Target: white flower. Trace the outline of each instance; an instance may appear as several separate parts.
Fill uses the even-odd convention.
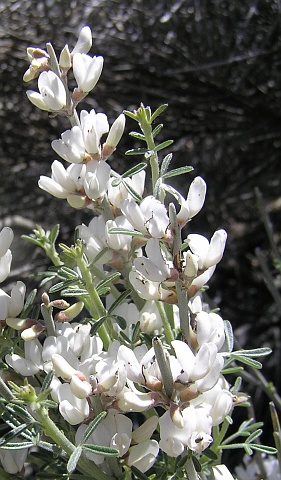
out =
[[[36,374],[43,369],[42,354],[42,347],[38,340],[32,340],[24,343],[25,357],[22,357],[17,354],[7,355],[5,356],[5,360],[7,364],[22,376],[32,376]]]
[[[143,473],[150,469],[153,465],[155,461],[159,451],[159,446],[157,440],[149,440],[142,442],[137,445],[131,447],[129,451],[129,455],[126,462],[130,467],[134,466]]]
[[[11,295],[10,296],[1,289],[0,290],[0,319],[4,320],[9,317],[17,317],[21,312],[23,308],[26,289],[25,285],[22,281],[18,281],[11,291]]]
[[[124,114],[120,114],[114,122],[111,127],[107,138],[105,143],[103,147],[103,156],[106,158],[114,151],[120,140],[123,134],[125,126],[125,116]]]
[[[87,440],[86,443],[115,448],[119,451],[119,456],[122,457],[128,450],[131,442],[132,432],[132,421],[122,414],[109,412],[105,418],[101,421]],[[85,453],[86,457],[98,465],[104,462],[105,458],[103,455],[99,455],[86,451]],[[75,438],[76,444],[79,444],[82,436],[87,427],[86,425],[79,425]]]
[[[86,166],[81,164],[71,164],[66,170],[59,161],[55,160],[52,164],[52,174],[51,178],[44,176],[40,176],[38,183],[39,187],[57,198],[67,199],[68,203],[75,208],[80,208],[87,204],[86,196],[83,192],[83,184]]]
[[[102,71],[104,58],[101,56],[91,58],[88,54],[78,52],[73,54],[73,73],[77,83],[79,91],[87,93],[91,91],[99,80]]]
[[[208,342],[213,343],[217,346],[218,350],[223,346],[225,339],[224,326],[223,319],[216,313],[212,312],[208,313],[203,311],[196,313],[196,325],[197,341],[200,346],[204,343]]]
[[[122,201],[128,198],[131,198],[131,195],[122,182],[115,186],[112,185],[113,182],[110,182],[108,189],[108,198],[110,202],[114,207],[119,208]],[[125,178],[126,183],[130,187],[141,197],[142,197],[144,189],[145,179],[145,172],[143,169],[131,178]]]
[[[84,142],[81,128],[79,126],[75,126],[70,130],[65,131],[61,136],[61,140],[54,140],[52,143],[52,147],[58,155],[68,162],[71,163],[79,163],[83,162],[85,154],[85,146]]]
[[[191,184],[188,193],[186,200],[183,199],[183,197],[179,198],[179,202],[181,206],[179,213],[177,214],[177,218],[180,225],[183,226],[200,211],[203,205],[205,200],[206,190],[206,184],[204,180],[200,177],[196,177]]]
[[[169,224],[169,220],[165,206],[153,196],[146,196],[139,205],[133,199],[125,199],[120,205],[122,213],[125,215],[134,228],[145,235],[160,239],[166,235]]]
[[[90,27],[86,26],[81,29],[81,30],[76,44],[74,48],[71,52],[73,56],[74,53],[88,53],[92,45],[92,33]]]
[[[0,235],[0,283],[4,281],[7,277],[9,275],[11,266],[12,256],[10,249],[11,244],[13,240],[14,235],[12,229],[9,227],[5,227],[1,230]]]
[[[23,448],[15,450],[11,449],[5,449],[5,446],[0,448],[0,461],[5,471],[6,472],[11,475],[15,475],[20,472],[21,472],[23,468],[27,458],[28,450],[27,448]],[[8,443],[14,443],[21,442],[23,439],[15,437]]]
[[[205,237],[197,234],[192,234],[188,235],[187,240],[189,247],[193,254],[198,255],[198,266],[199,270],[207,269],[207,268],[215,266],[221,259],[223,255],[224,250],[227,237],[227,234],[225,230],[222,229],[215,232],[211,239],[210,244]]]
[[[81,111],[80,118],[81,127],[85,146],[85,148],[90,155],[96,155],[99,160],[101,157],[101,148],[100,144],[102,135],[108,132],[109,126],[107,118],[104,113],[96,113],[93,108],[89,113],[84,110]]]
[[[29,99],[34,105],[43,110],[54,112],[58,111],[62,109],[66,106],[66,91],[64,86],[62,82],[58,76],[54,72],[50,71],[43,71],[40,75],[38,81],[38,88],[40,93],[33,91],[29,90],[26,92]]]
[[[89,199],[95,200],[104,196],[107,190],[109,182],[110,176],[110,167],[105,161],[92,160],[86,164],[86,170],[84,183],[85,192]]]
[[[172,419],[169,411],[165,412],[159,419],[160,431],[160,435],[161,439],[159,443],[160,448],[169,455],[173,457],[177,456],[183,452],[185,446],[187,446],[195,452],[199,453],[209,445],[212,441],[211,432],[212,420],[208,413],[208,411],[202,407],[194,407],[191,405],[182,410],[182,417],[183,423],[181,428],[175,425]]]
[[[146,441],[149,440],[153,433],[157,427],[158,423],[158,417],[159,416],[155,415],[151,417],[150,417],[141,425],[134,430],[132,435],[132,439],[134,443],[141,443]]]
[[[169,290],[165,290],[161,285],[161,283],[170,278],[171,274],[172,263],[164,258],[164,253],[161,248],[158,240],[154,238],[150,238],[147,243],[145,250],[147,257],[137,257],[134,261],[132,269],[129,275],[130,282],[138,293],[140,297],[149,300],[163,300],[168,297],[171,293]]]
[[[68,383],[64,383],[59,386],[56,392],[59,404],[59,410],[61,414],[66,421],[72,425],[76,425],[82,423],[88,416],[90,411],[88,401],[84,398],[80,399],[72,393],[70,385]]]
[[[158,309],[157,304],[154,300],[148,300],[142,309],[139,314],[140,326],[141,331],[143,331],[147,333],[151,333],[162,328],[163,327],[163,323]]]

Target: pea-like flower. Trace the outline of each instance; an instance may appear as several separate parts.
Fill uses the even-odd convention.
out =
[[[99,80],[102,71],[104,58],[101,56],[97,56],[91,57],[87,54],[78,52],[73,54],[73,73],[77,83],[79,92],[87,93],[91,91]]]
[[[6,279],[10,272],[11,263],[12,259],[12,255],[10,249],[11,244],[13,240],[14,235],[12,229],[9,227],[5,227],[1,230],[0,235],[0,283],[4,281]]]
[[[29,90],[26,92],[29,99],[34,105],[43,110],[51,112],[57,112],[63,109],[66,105],[66,91],[64,86],[62,82],[58,76],[54,72],[50,71],[45,71],[40,74],[38,81],[38,88],[40,93],[33,91]]]

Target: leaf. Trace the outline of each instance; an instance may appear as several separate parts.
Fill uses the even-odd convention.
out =
[[[154,152],[156,152],[160,151],[165,148],[166,148],[171,145],[174,141],[172,140],[167,140],[163,142],[158,145],[154,148]]]
[[[49,293],[52,294],[61,291],[62,289],[67,287],[68,286],[75,284],[77,281],[78,280],[68,279],[70,280],[65,280],[56,284],[51,287],[50,286]]]
[[[62,296],[73,297],[84,297],[89,295],[87,290],[85,289],[80,288],[76,287],[78,288],[73,288],[65,289],[61,291]]]
[[[131,292],[132,291],[128,289],[123,292],[122,293],[112,304],[108,310],[108,314],[110,315],[115,309],[118,306],[123,303],[126,298],[130,295]]]
[[[34,418],[32,417],[28,411],[19,405],[13,404],[7,404],[6,407],[6,409],[14,415],[16,415],[23,419],[26,422],[30,423],[34,422]]]
[[[226,342],[228,350],[228,352],[232,352],[234,344],[234,338],[233,331],[231,323],[227,320],[224,320],[224,326]]]
[[[147,164],[145,162],[141,162],[127,171],[123,174],[122,173],[122,178],[132,177],[133,176],[143,170],[147,168]]]
[[[101,421],[107,416],[107,412],[105,411],[103,411],[97,415],[94,420],[91,421],[89,425],[88,425],[81,438],[79,446],[85,443],[96,428]]]
[[[59,235],[60,225],[58,224],[56,224],[53,228],[49,234],[48,239],[50,242],[54,244],[57,239],[58,235]]]
[[[143,199],[142,198],[125,180],[122,183],[126,189],[134,199],[135,200],[139,202]]]
[[[112,315],[108,318],[116,322],[122,330],[125,330],[127,326],[127,322],[126,321],[122,316],[118,315]]]
[[[44,379],[41,389],[41,393],[49,389],[50,386],[54,376],[54,372],[52,369],[46,376]]]
[[[124,110],[123,113],[127,116],[131,118],[136,121],[137,121],[137,114],[126,110]]]
[[[28,295],[24,305],[23,312],[26,312],[29,308],[33,306],[33,303],[35,299],[37,293],[37,289],[33,289]]]
[[[90,335],[93,336],[97,333],[98,330],[102,325],[107,318],[107,316],[104,316],[102,317],[92,325],[90,332]]]
[[[193,169],[193,167],[189,166],[183,166],[185,167],[180,167],[169,171],[163,174],[162,177],[163,178],[169,178],[177,176],[191,172]]]
[[[253,450],[268,454],[275,454],[277,453],[277,449],[273,447],[261,445],[259,444],[251,444],[251,447]]]
[[[151,116],[151,120],[150,124],[151,123],[168,107],[168,104],[161,104],[163,105],[159,106]]]
[[[97,284],[96,289],[98,291],[106,286],[110,286],[111,283],[115,280],[121,276],[122,275],[118,272],[113,272],[115,273],[111,274],[106,278],[102,280]]]
[[[66,266],[62,266],[60,269],[59,274],[61,275],[62,273],[65,274],[65,278],[70,278],[75,279],[79,278],[78,274],[72,269]]]
[[[262,347],[264,348],[260,348],[248,350],[239,350],[232,353],[235,353],[237,355],[241,355],[245,357],[247,356],[252,357],[257,357],[271,354],[272,352],[272,350],[268,347]]]
[[[173,156],[173,154],[172,153],[168,153],[170,154],[166,155],[162,161],[160,172],[160,176],[164,177],[163,176],[167,171]]]
[[[72,473],[76,468],[78,462],[82,453],[82,447],[80,446],[78,446],[73,452],[69,458],[67,465],[67,469],[68,473]]]
[[[240,355],[236,355],[236,351],[235,353],[232,353],[232,357],[238,361],[239,361],[254,368],[260,369],[262,368],[262,364],[259,362],[249,357],[244,356]]]
[[[218,455],[213,451],[209,448],[208,448],[204,450],[204,455],[208,457],[210,459],[216,461],[218,459]]]
[[[251,433],[248,437],[246,441],[246,443],[251,443],[262,434],[262,429],[259,429]]]
[[[123,228],[118,228],[116,227],[109,229],[108,233],[113,234],[118,234],[129,235],[135,237],[143,238],[144,236],[142,233],[135,230],[131,230]]]
[[[1,444],[1,450],[19,450],[27,448],[34,447],[34,443],[29,441],[25,442],[21,441],[19,442],[7,443],[2,446]]]
[[[163,126],[163,124],[159,124],[159,126],[158,124],[152,132],[152,135],[154,139],[161,130],[162,130]]]
[[[125,155],[129,156],[134,155],[143,155],[147,152],[147,148],[138,148],[134,149],[126,150]]]
[[[24,423],[26,424],[22,424],[14,428],[6,434],[0,438],[0,445],[1,447],[7,443],[11,440],[18,435],[19,435],[26,430],[33,424],[29,423]]]
[[[146,141],[145,135],[141,134],[142,133],[132,131],[132,132],[129,133],[129,135],[137,139],[144,141]]]
[[[86,450],[96,454],[106,456],[115,457],[119,456],[119,450],[115,449],[115,448],[97,445],[91,444],[83,444],[82,446],[83,450]]]

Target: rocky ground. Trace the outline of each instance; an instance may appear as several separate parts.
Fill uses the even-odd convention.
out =
[[[229,233],[227,251],[210,285],[209,295],[215,305],[220,306],[222,316],[229,319],[234,326],[239,343],[245,347],[272,346],[274,354],[265,360],[265,373],[280,391],[280,309],[265,284],[256,249],[263,251],[269,270],[273,272],[270,245],[257,203],[255,188],[259,189],[272,222],[276,244],[280,241],[281,200],[280,183],[281,164],[280,117],[281,85],[280,69],[281,51],[280,3],[276,0],[237,1],[203,0],[157,0],[151,3],[144,0],[59,0],[4,0],[0,5],[0,163],[1,169],[0,198],[1,224],[17,226],[19,234],[30,229],[34,221],[48,228],[59,221],[61,225],[61,240],[69,242],[75,225],[90,220],[89,214],[79,211],[74,215],[70,207],[40,191],[36,183],[41,174],[49,175],[51,163],[56,157],[49,143],[69,126],[60,118],[49,119],[46,113],[35,109],[28,101],[25,94],[27,87],[21,80],[26,68],[26,48],[33,45],[43,48],[49,40],[59,52],[66,42],[73,45],[80,28],[87,24],[92,28],[94,39],[92,53],[105,56],[104,70],[100,81],[83,106],[105,112],[113,120],[122,110],[135,108],[142,102],[155,108],[166,101],[170,105],[164,115],[163,139],[173,139],[173,167],[191,163],[195,168],[195,175],[202,175],[209,185],[205,208],[192,223],[192,230],[210,236],[218,228],[224,227]],[[31,262],[38,269],[43,267],[44,259],[37,251],[27,249],[18,238],[13,272],[27,278],[26,262]],[[136,127],[128,120],[126,133],[113,160],[115,169],[126,169],[131,159],[123,154],[133,143],[127,132]],[[264,413],[268,400],[253,386],[252,394],[258,406],[257,415],[264,419],[270,431],[270,424]],[[186,180],[185,193],[192,178],[191,174]],[[274,276],[275,287],[279,288],[278,277]],[[35,82],[27,88],[37,89]]]

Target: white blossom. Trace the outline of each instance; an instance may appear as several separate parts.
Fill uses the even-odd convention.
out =
[[[23,357],[14,353],[5,355],[5,360],[7,364],[22,376],[32,376],[36,374],[43,369],[42,352],[42,347],[38,340],[36,339],[24,343],[24,350],[25,356]]]
[[[18,280],[11,291],[11,295],[10,296],[1,289],[0,290],[0,319],[4,320],[10,317],[17,317],[21,312],[24,306],[24,301],[25,297],[26,287],[24,283]]]
[[[1,230],[0,235],[0,283],[4,281],[6,279],[10,272],[12,258],[12,254],[10,248],[14,235],[12,229],[9,227],[5,227]]]
[[[86,398],[81,399],[72,393],[71,387],[68,383],[64,383],[59,386],[56,392],[59,404],[59,410],[61,414],[66,421],[72,425],[77,425],[83,422],[88,416],[90,412],[89,405]]]
[[[213,477],[214,475],[214,480],[235,480],[234,478],[226,466],[226,465],[221,464],[223,465],[217,465],[212,467]],[[250,478],[252,477],[247,476],[247,480],[255,480],[254,478],[252,479]],[[239,478],[239,480],[243,480],[241,479]],[[276,480],[278,480],[277,477]]]
[[[108,164],[103,161],[93,160],[87,163],[84,181],[84,187],[86,195],[91,199],[95,200],[104,196],[107,190],[109,182],[110,176],[110,168]]]
[[[111,204],[116,208],[120,208],[121,203],[126,199],[132,198],[131,195],[122,182],[115,186],[110,181],[108,188],[108,198]],[[145,179],[145,171],[143,170],[132,176],[132,178],[126,178],[125,181],[127,185],[131,188],[141,197],[142,197],[144,189]]]
[[[102,71],[104,58],[101,56],[97,56],[91,57],[84,53],[80,53],[78,52],[73,54],[73,73],[78,86],[78,91],[87,93],[91,91],[99,80]]]
[[[210,244],[204,236],[196,234],[189,234],[186,240],[192,253],[198,256],[198,269],[201,270],[209,268],[214,266],[221,260],[224,250],[227,237],[227,234],[225,230],[222,229],[215,232],[211,239]]]
[[[108,132],[109,126],[107,118],[104,113],[96,113],[93,108],[89,113],[84,110],[81,111],[80,118],[81,128],[83,136],[86,151],[90,154],[94,155],[98,155],[98,158],[101,158],[101,139],[102,135]]]
[[[43,110],[52,112],[56,112],[62,109],[66,106],[66,91],[64,86],[62,82],[58,76],[54,72],[50,71],[43,71],[40,75],[38,79],[38,88],[40,93],[33,91],[29,90],[26,92],[29,99],[34,105]]]
[[[134,466],[143,473],[150,469],[153,465],[157,457],[159,450],[159,446],[157,440],[147,440],[136,445],[131,447],[129,451],[129,455],[126,463],[130,466]]]
[[[79,34],[77,42],[71,53],[72,55],[76,53],[88,53],[92,45],[92,33],[90,27],[86,26],[81,29],[81,30]]]
[[[133,199],[125,199],[120,205],[121,211],[127,218],[134,228],[145,235],[160,239],[166,235],[169,224],[169,220],[165,206],[153,196],[146,196],[139,205]]]
[[[52,147],[55,151],[61,157],[66,161],[70,163],[79,163],[83,162],[85,154],[85,146],[82,131],[79,126],[75,126],[70,129],[66,131],[61,135],[61,139],[52,141]]]
[[[20,472],[21,472],[23,468],[27,458],[28,452],[28,448],[23,448],[15,450],[13,449],[5,449],[5,446],[0,448],[0,461],[5,471],[6,472],[11,475],[15,475]],[[16,437],[11,439],[9,443],[14,443],[21,442],[23,439]]]
[[[188,192],[186,200],[180,196],[179,201],[181,208],[177,215],[178,222],[182,226],[184,225],[198,213],[202,208],[205,200],[206,190],[206,184],[204,180],[200,177],[196,177],[191,184]]]

